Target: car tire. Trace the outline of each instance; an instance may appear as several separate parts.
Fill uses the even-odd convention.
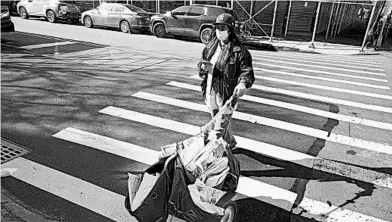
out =
[[[21,18],[26,19],[30,18],[29,17],[29,16],[26,9],[24,7],[20,7],[19,11]]]
[[[206,44],[211,40],[212,32],[213,32],[212,28],[206,27],[208,28],[204,28],[200,33],[200,41],[205,44]]]
[[[48,10],[46,13],[46,17],[49,22],[52,23],[56,22],[56,16],[54,11],[52,10]]]
[[[166,36],[166,32],[165,25],[162,23],[156,23],[153,27],[153,33],[156,37],[161,38],[165,37]]]
[[[120,28],[123,33],[131,33],[131,28],[129,22],[124,20],[125,21],[121,21],[120,24]]]
[[[94,24],[93,26],[93,22],[90,16],[85,16],[83,19],[83,24],[88,28],[93,28]]]

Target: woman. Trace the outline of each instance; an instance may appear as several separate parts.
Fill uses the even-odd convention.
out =
[[[203,80],[201,84],[204,100],[213,118],[227,101],[234,93],[239,97],[244,96],[246,89],[251,87],[254,81],[254,76],[252,64],[252,58],[249,52],[243,44],[238,39],[234,30],[235,20],[231,14],[225,13],[218,16],[214,24],[215,28],[215,35],[212,40],[208,43],[202,53],[202,60],[198,63],[199,75]],[[219,124],[215,124],[213,131],[209,134],[210,138],[215,136],[218,138],[222,136],[233,148],[236,144],[235,139],[227,127],[230,121],[232,113],[225,113],[223,120]]]

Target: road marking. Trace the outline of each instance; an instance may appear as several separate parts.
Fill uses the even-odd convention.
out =
[[[288,90],[269,87],[265,86],[253,85],[252,88],[254,89],[275,93],[292,96],[294,97],[320,101],[330,103],[343,105],[365,109],[375,111],[390,113],[392,113],[392,108],[374,105],[370,105],[362,103],[344,100],[327,97],[320,96],[314,95],[298,92]],[[175,81],[173,81],[166,84],[170,85],[174,86],[183,84]],[[196,79],[200,79],[200,78],[197,74],[196,76],[192,76],[190,77]]]
[[[384,153],[392,155],[392,146],[376,142],[363,140],[357,138],[340,135],[321,130],[282,121],[254,115],[236,111],[233,114],[233,118],[249,122],[272,127],[292,132],[310,136],[337,143],[356,147],[377,152]],[[209,113],[208,108],[204,105],[186,101],[153,94],[149,93],[141,92],[136,93],[132,96],[139,98],[157,102],[175,106],[194,110]]]
[[[369,77],[357,76],[345,74],[335,73],[330,72],[332,73],[326,73],[329,75],[345,77],[368,80],[382,82],[388,82],[388,80],[386,79],[382,79]],[[289,67],[275,65],[267,64],[264,66],[268,66],[282,68],[291,68]],[[254,69],[261,69],[260,67],[254,66]],[[306,69],[302,69],[299,71],[307,71]],[[275,71],[277,70],[272,70]],[[270,69],[269,71],[271,71]]]
[[[325,62],[325,60],[321,61],[323,62],[317,61],[312,61],[308,60],[304,61],[303,59],[298,60],[294,58],[291,58],[281,57],[279,55],[278,60],[278,61],[276,60],[277,58],[273,58],[275,59],[274,61],[280,62],[282,60],[287,60],[292,61],[299,62],[302,64],[306,64],[311,63],[316,64],[327,65],[331,65],[331,62]],[[365,67],[358,65],[354,65],[338,64],[334,63],[333,65],[335,66],[339,66],[344,67],[356,69],[369,69],[374,71],[378,71],[385,72],[385,69],[382,69],[370,67]],[[257,59],[264,60],[267,56],[267,58],[271,58],[271,56],[267,55],[260,54],[258,55],[253,57],[253,59]],[[350,64],[352,64],[351,62]],[[376,67],[378,67],[377,65]]]
[[[370,56],[366,56],[369,58],[352,57],[350,56],[338,55],[330,55],[332,56],[326,55],[320,55],[312,54],[311,56],[306,54],[300,53],[296,53],[295,57],[297,58],[306,59],[310,59],[314,58],[321,59],[325,61],[345,61],[349,62],[353,64],[370,64],[379,65],[383,64],[379,62],[379,59],[374,59],[368,57]],[[277,53],[262,52],[265,54],[276,56]],[[289,56],[279,53],[279,58],[280,56],[284,57],[288,57]],[[291,53],[292,57],[293,53]]]
[[[360,73],[372,75],[385,75],[385,73],[364,71],[351,69],[338,68],[331,66],[327,66],[313,65],[308,63],[304,64],[303,65],[303,61],[302,64],[293,62],[289,62],[280,60],[278,61],[270,59],[262,58],[264,59],[258,59],[264,61],[268,61],[282,63],[294,65],[300,66],[311,67],[321,68],[323,69],[336,70],[348,72]]]
[[[246,177],[240,176],[239,183],[236,192],[251,197],[256,198],[270,204],[281,208],[285,210],[290,211],[297,197],[296,193],[271,185]],[[113,141],[113,139],[103,136],[72,128],[68,128],[61,131],[54,135],[57,138],[94,148],[117,155],[122,156],[122,149],[117,151],[117,144],[122,144],[125,142],[119,141]],[[299,205],[302,208],[313,214],[323,214],[327,215],[326,221],[339,221],[342,219],[356,221],[383,221],[383,220],[335,206],[329,206],[328,204],[305,197]],[[131,159],[139,162],[144,161],[148,163],[155,161],[158,154],[148,156],[150,160],[134,158],[135,156],[131,156]],[[113,146],[106,150],[107,146],[101,144],[107,144]],[[129,147],[134,147],[135,145],[130,144]],[[122,157],[129,158],[127,154]],[[159,151],[152,151],[157,153]],[[140,157],[138,154],[136,157]]]
[[[66,41],[65,42],[61,42],[49,43],[33,45],[21,46],[20,48],[29,50],[34,49],[49,47],[55,46],[66,45],[72,44],[76,44],[78,42],[74,42]]]
[[[392,130],[392,124],[371,120],[339,114],[308,107],[303,106],[274,100],[256,97],[254,96],[244,95],[241,99],[253,102],[284,108],[302,112],[320,116],[334,119],[347,122],[383,129]],[[166,85],[168,85],[188,89],[196,91],[201,91],[200,86],[197,86],[184,83],[175,82],[171,82]]]
[[[384,174],[369,170],[362,169],[362,168],[326,160],[306,154],[270,144],[236,136],[236,139],[239,147],[280,160],[288,161],[311,169],[315,169],[345,177],[352,178],[392,189],[392,180],[391,175]],[[200,131],[200,127],[154,116],[109,106],[99,111],[101,113],[149,125],[173,131],[190,135],[197,135]]]
[[[333,82],[343,83],[353,85],[363,86],[373,88],[381,89],[385,89],[390,90],[390,88],[389,86],[385,86],[369,84],[365,83],[348,81],[345,80],[333,79],[321,77],[307,75],[292,73],[281,71],[264,69],[262,68],[254,68],[254,70],[258,70],[263,71],[267,73],[274,73],[291,76],[306,78],[311,79],[315,79]]]
[[[313,70],[309,69],[301,68],[290,66],[286,66],[276,65],[259,62],[253,62],[253,64],[263,65],[264,66],[275,67],[288,69],[293,70],[297,70],[301,71],[310,72],[321,74],[334,75],[334,72],[329,72],[318,70]],[[386,76],[386,74],[378,73],[380,74],[367,74],[369,75]],[[338,73],[342,75],[344,74]],[[352,75],[348,75],[346,76],[350,76]],[[358,75],[357,77],[359,77]]]
[[[125,196],[123,196],[72,176],[50,168],[21,157],[1,165],[5,168],[15,168],[19,169],[11,176],[17,179],[71,202],[101,215],[115,221],[138,221],[126,211],[124,204]]]
[[[297,55],[294,56],[296,57],[279,54],[279,55],[274,54],[270,54],[263,52],[263,54],[254,53],[255,57],[260,56],[267,56],[271,58],[274,58],[278,60],[282,58],[285,59],[292,59],[298,61],[314,61],[321,62],[329,64],[333,63],[338,65],[341,64],[348,64],[358,66],[362,68],[378,67],[382,67],[382,64],[377,62],[372,62],[354,61],[346,60],[342,58],[327,58],[314,56],[312,57],[304,57]]]
[[[161,128],[190,135],[197,135],[200,131],[200,127],[195,126],[171,120],[140,113],[110,106],[98,111],[101,113],[126,119],[154,126]],[[314,157],[309,155],[286,149],[276,146],[265,143],[252,140],[240,137],[236,137],[238,144],[242,147],[255,152],[260,152],[260,147],[263,147],[266,155],[279,159],[293,162],[300,165],[304,165],[310,167],[312,166]]]
[[[379,94],[367,92],[357,91],[355,90],[343,89],[332,87],[325,86],[312,84],[299,82],[287,80],[277,79],[278,78],[266,77],[256,76],[255,75],[256,79],[261,79],[276,82],[300,86],[303,86],[311,88],[322,89],[337,92],[342,92],[351,94],[364,96],[382,99],[391,100],[392,100],[392,96]]]

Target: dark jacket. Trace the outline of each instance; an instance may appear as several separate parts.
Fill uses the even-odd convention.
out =
[[[224,96],[223,97],[224,102],[230,98],[233,93],[235,88],[240,82],[244,82],[247,88],[250,88],[255,81],[252,63],[252,58],[248,50],[239,42],[233,41],[226,46],[228,51],[228,55],[227,60],[218,66],[216,64],[213,72],[212,89],[219,93]],[[202,53],[202,60],[206,60],[210,61],[215,52],[216,48],[219,47],[219,41],[216,37],[207,44]],[[198,65],[199,71],[199,75],[203,80],[201,84],[203,96],[205,98],[207,82],[207,77],[208,73],[200,69],[201,63],[200,61]],[[224,50],[222,49],[221,57],[223,53],[224,55]]]

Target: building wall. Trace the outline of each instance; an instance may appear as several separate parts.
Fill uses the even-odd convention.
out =
[[[288,33],[291,34],[310,34],[311,30],[312,20],[315,15],[317,3],[313,2],[293,1],[292,6],[289,24]]]
[[[332,9],[332,3],[322,3],[320,10],[319,20],[318,22],[317,33],[325,32],[328,27],[328,23],[330,18],[330,14]]]

